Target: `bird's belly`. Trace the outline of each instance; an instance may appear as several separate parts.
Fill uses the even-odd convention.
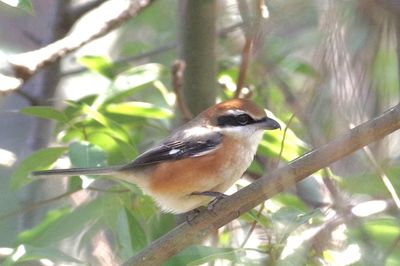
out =
[[[242,145],[235,145],[235,142],[229,143],[223,143],[231,148],[228,150],[218,150],[217,152],[198,157],[193,157],[166,163],[160,163],[153,171],[148,186],[143,187],[144,192],[152,196],[163,210],[176,213],[182,213],[194,209],[211,201],[212,197],[205,196],[191,195],[192,192],[198,192],[211,191],[224,192],[232,186],[243,174],[250,165],[253,159],[258,143],[246,143]]]

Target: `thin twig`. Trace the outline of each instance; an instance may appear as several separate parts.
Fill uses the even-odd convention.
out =
[[[239,67],[239,72],[234,97],[237,98],[240,96],[245,83],[250,57],[250,53],[253,42],[253,36],[246,36],[244,47],[243,47],[241,55],[241,61]]]
[[[286,124],[283,134],[280,150],[275,167],[273,169],[278,168],[279,164],[281,160],[284,148],[285,140],[286,142],[287,131],[295,116],[295,114],[293,113]]]
[[[121,58],[116,60],[112,62],[113,65],[118,66],[123,66],[127,64],[142,60],[144,60],[157,55],[171,50],[175,48],[176,47],[176,43],[175,42],[171,42],[160,46],[155,48],[155,49],[135,55]],[[62,74],[63,77],[78,74],[88,70],[87,68],[83,67],[78,67],[78,68],[67,71],[63,73]]]
[[[400,234],[398,234],[398,236],[396,238],[389,247],[385,253],[385,256],[384,257],[386,261],[387,259],[396,249],[396,248],[400,247]]]
[[[243,248],[249,239],[252,233],[253,233],[258,222],[258,219],[260,217],[263,210],[265,206],[265,202],[263,202],[256,216],[257,218],[253,221],[249,230],[245,238],[240,247]],[[280,161],[282,157],[284,146],[286,138],[287,131],[292,121],[295,116],[293,113],[292,116],[291,116],[286,124],[283,135],[283,138],[282,138],[280,151],[277,160],[277,162],[274,168],[272,169],[276,169],[279,165]]]
[[[77,192],[78,192],[84,189],[80,189],[82,188],[74,190],[65,192],[65,193],[59,195],[45,200],[32,203],[26,206],[14,211],[4,214],[0,216],[0,221],[20,214],[23,213],[29,212],[45,205],[59,200],[72,195]]]
[[[175,49],[177,45],[176,42],[169,42],[153,49],[149,51],[137,54],[138,55],[129,56],[117,59],[112,62],[113,65],[119,66],[123,66],[134,62],[143,60],[147,60],[151,57],[156,56],[165,52]],[[243,26],[245,24],[242,22],[220,29],[218,35],[222,38],[226,38],[228,34]],[[78,68],[67,71],[61,74],[63,77],[78,74],[88,70],[84,67],[78,67]]]
[[[381,166],[378,164],[373,154],[370,149],[366,146],[363,149],[368,158],[372,164],[377,170],[379,174],[379,177],[390,194],[397,208],[400,209],[400,200],[398,195],[393,185],[388,177],[385,173]]]
[[[182,60],[175,60],[175,61],[172,66],[172,84],[173,88],[176,98],[176,103],[182,115],[182,118],[184,122],[186,122],[190,120],[193,116],[183,99],[182,91],[183,80],[183,76],[185,68],[185,62]]]
[[[265,5],[263,0],[258,0],[255,11],[256,15],[256,18],[251,18],[249,8],[246,2],[238,0],[239,10],[243,18],[246,22],[247,27],[243,28],[244,32],[245,40],[244,46],[242,50],[241,57],[241,61],[239,66],[239,70],[238,79],[236,84],[236,88],[234,96],[236,98],[240,98],[245,83],[246,77],[248,70],[251,53],[253,45],[258,33],[259,33],[260,23],[263,18],[266,18],[265,14],[267,9]]]
[[[48,199],[32,203],[28,205],[17,210],[12,211],[8,213],[4,214],[0,216],[0,221],[19,214],[29,212],[50,203],[57,201],[81,191],[86,190],[99,192],[106,193],[125,193],[130,191],[129,189],[125,189],[105,190],[101,189],[92,187],[89,187],[85,189],[81,188],[74,190],[69,191]]]
[[[250,237],[254,231],[258,222],[257,222],[261,215],[263,210],[264,210],[265,206],[265,202],[263,202],[260,206],[260,208],[257,213],[256,218],[252,223],[248,232],[245,238],[240,246],[240,248],[244,248],[244,247],[248,241]]]

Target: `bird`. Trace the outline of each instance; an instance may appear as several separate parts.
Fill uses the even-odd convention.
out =
[[[207,204],[211,206],[225,196],[224,192],[230,188],[244,173],[250,165],[254,157],[265,130],[280,129],[280,124],[275,120],[267,116],[266,112],[251,100],[237,98],[221,102],[205,110],[191,120],[174,131],[162,141],[141,154],[132,161],[124,165],[118,166],[87,168],[79,168],[44,170],[32,172],[33,177],[39,178],[86,175],[109,175],[136,185],[146,194],[150,195],[163,211],[177,214],[187,212]]]

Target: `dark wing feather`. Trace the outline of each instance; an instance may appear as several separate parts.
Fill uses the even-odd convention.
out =
[[[201,156],[213,151],[215,149],[221,144],[222,140],[222,135],[217,132],[213,132],[205,135],[190,137],[183,140],[166,141],[155,147],[145,152],[140,155],[132,162],[121,168],[121,170],[128,169],[134,167],[143,166],[160,162],[177,160],[186,158],[191,157]]]

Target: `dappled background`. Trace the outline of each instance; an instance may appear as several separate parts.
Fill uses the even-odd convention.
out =
[[[182,217],[161,213],[153,201],[134,186],[108,178],[76,177],[34,181],[29,178],[29,171],[54,167],[88,167],[122,164],[134,159],[136,155],[161,139],[189,117],[215,102],[238,96],[251,98],[271,112],[282,125],[282,130],[266,133],[248,173],[228,193],[232,193],[263,175],[346,132],[351,128],[379,115],[399,102],[400,4],[395,0],[285,0],[236,0],[202,1],[190,0],[128,1],[71,1],[21,1],[0,1],[0,73],[10,78],[2,80],[0,86],[0,201],[0,256],[3,263],[9,265],[35,262],[39,265],[68,264],[118,265],[145,248],[150,243],[173,228]],[[400,136],[397,132],[323,169],[222,228],[201,245],[189,247],[169,261],[170,265],[196,265],[208,262],[218,265],[258,265],[262,264],[297,265],[400,265],[399,191],[400,187]],[[38,49],[65,37],[64,42],[40,53]],[[20,4],[15,8],[6,4]]]

